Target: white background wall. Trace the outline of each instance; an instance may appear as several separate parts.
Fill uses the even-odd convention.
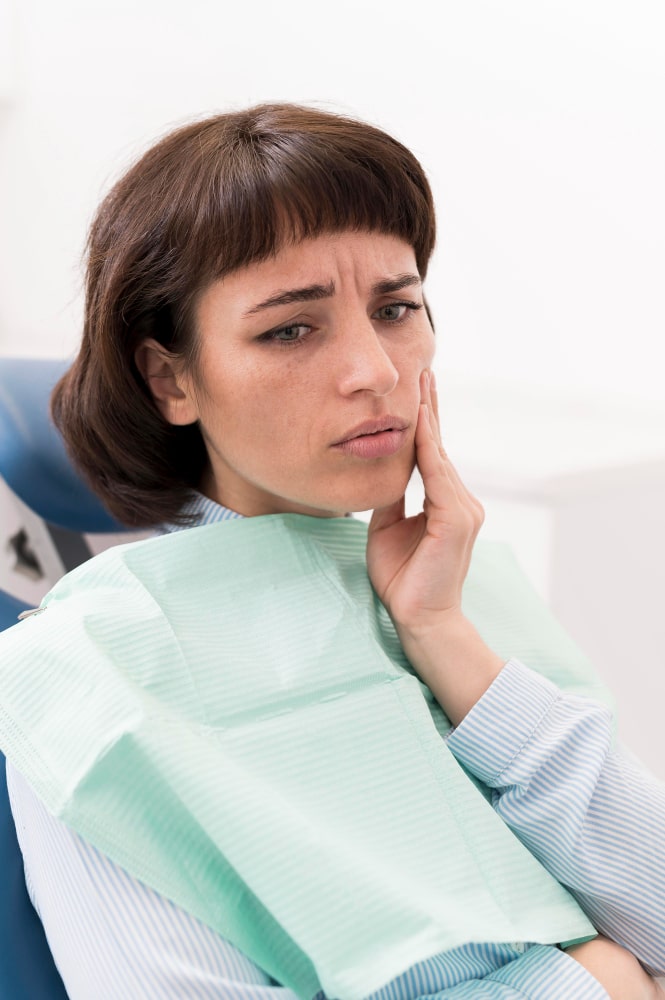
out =
[[[665,7],[660,0],[429,0],[341,0],[324,6],[304,0],[229,2],[219,0],[0,0],[14,26],[1,43],[13,53],[13,71],[0,50],[5,97],[0,106],[0,350],[60,355],[74,349],[80,312],[80,255],[85,227],[102,192],[133,156],[164,129],[193,115],[267,99],[313,101],[356,113],[391,129],[421,157],[432,178],[440,214],[440,241],[428,288],[440,329],[440,362],[450,369],[661,400],[665,350]]]
[[[265,100],[314,102],[372,120],[400,137],[420,157],[430,175],[439,209],[440,237],[427,288],[437,321],[440,379],[472,380],[475,429],[496,412],[477,387],[487,385],[489,398],[516,392],[522,425],[533,427],[541,390],[574,410],[598,400],[618,413],[636,411],[635,452],[641,452],[640,427],[651,426],[650,454],[656,454],[660,427],[665,450],[665,7],[661,0],[343,0],[324,5],[305,0],[227,2],[223,0],[0,0],[0,353],[63,356],[73,352],[78,339],[82,251],[85,229],[102,194],[130,161],[158,135],[193,116]],[[511,439],[488,443],[486,450],[519,468],[524,461],[524,445]],[[554,433],[545,444],[557,472],[564,468],[568,443]],[[655,651],[655,669],[665,673],[662,650]],[[630,464],[630,448],[623,440],[621,460]],[[620,530],[630,537],[630,511]]]

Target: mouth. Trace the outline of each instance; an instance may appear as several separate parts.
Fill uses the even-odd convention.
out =
[[[403,445],[408,437],[408,422],[400,418],[391,416],[363,422],[351,430],[341,439],[333,444],[333,448],[346,454],[365,459],[387,457],[397,452]]]

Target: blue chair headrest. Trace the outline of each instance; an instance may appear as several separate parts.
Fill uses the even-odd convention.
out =
[[[71,465],[62,441],[49,416],[49,399],[52,388],[67,366],[61,361],[0,358],[0,476],[20,499],[40,517],[51,524],[77,532],[114,532],[123,529],[81,480]],[[15,1000],[67,1000],[66,992],[50,953],[43,929],[26,891],[22,858],[16,838],[4,776],[4,756],[0,755],[0,997]],[[0,589],[0,630],[13,625],[19,612],[25,609],[25,603]]]
[[[60,360],[4,358],[0,360],[0,474],[12,491],[38,515],[54,525],[80,532],[111,532],[124,529],[106,510],[101,502],[81,480],[72,467],[61,438],[51,421],[49,413],[49,399],[52,388],[68,366]]]

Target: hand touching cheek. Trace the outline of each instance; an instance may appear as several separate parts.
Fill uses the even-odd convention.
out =
[[[406,519],[403,498],[388,507],[375,511],[370,524],[367,552],[368,571],[374,588],[391,615],[406,653],[423,680],[432,690],[453,723],[459,722],[497,676],[504,662],[487,647],[462,611],[461,598],[475,540],[483,521],[483,508],[466,488],[451,463],[441,442],[438,418],[438,404],[433,374],[426,370],[421,376],[421,402],[415,438],[416,463],[423,480],[425,495],[423,511]]]

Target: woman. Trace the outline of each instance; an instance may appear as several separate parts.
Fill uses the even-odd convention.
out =
[[[472,553],[483,511],[458,478],[441,444],[432,363],[435,339],[422,289],[435,237],[431,194],[421,166],[401,144],[368,125],[310,109],[274,104],[198,122],[168,136],[146,153],[106,197],[90,234],[85,331],[80,355],[53,395],[54,416],[76,461],[116,516],[130,525],[157,527],[163,537],[108,552],[64,579],[36,615],[4,635],[2,692],[11,720],[3,733],[13,805],[31,891],[71,997],[205,996],[285,998],[322,992],[339,997],[648,997],[659,989],[647,974],[665,970],[665,889],[658,821],[665,819],[664,791],[611,748],[611,721],[604,707],[576,695],[600,689],[584,663],[495,549]],[[405,519],[403,493],[416,464],[427,496],[422,514]],[[374,509],[368,532],[346,513]],[[569,692],[510,658],[518,654]]]

